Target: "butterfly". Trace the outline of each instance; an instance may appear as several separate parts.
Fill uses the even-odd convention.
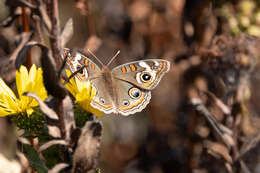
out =
[[[107,67],[118,54],[119,52],[113,57],[107,65],[103,65],[103,64],[94,54],[90,52],[102,65],[102,69],[98,66],[91,60],[85,56],[78,52],[75,52],[69,49],[64,48],[63,54],[63,58],[66,62],[70,69],[75,74],[78,79],[84,81],[89,80],[91,84],[96,90],[96,94],[89,105],[107,114],[113,113],[118,114],[118,113],[126,116],[138,112],[142,111],[148,104],[151,98],[151,92],[159,83],[164,74],[168,72],[170,68],[170,62],[165,60],[159,59],[151,59],[136,61],[124,64],[116,67],[111,70]]]

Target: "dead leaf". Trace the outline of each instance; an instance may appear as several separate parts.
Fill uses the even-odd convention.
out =
[[[86,16],[88,13],[88,0],[79,0],[76,2],[76,6],[75,4],[76,8],[78,8],[80,11],[81,15],[82,15]]]
[[[243,104],[241,104],[241,117],[240,126],[242,131],[244,135],[249,136],[253,135],[257,133],[257,129],[254,126],[251,121],[251,118],[246,106]]]
[[[63,99],[62,103],[63,107],[63,115],[65,128],[65,132],[66,134],[65,139],[66,141],[70,141],[71,134],[72,132],[76,127],[74,119],[73,104],[69,96],[67,96]]]
[[[41,152],[54,145],[65,145],[65,146],[69,144],[64,140],[52,140],[50,141],[49,141],[40,146],[40,149],[39,147],[38,152]]]
[[[225,162],[225,166],[229,173],[233,173],[231,164],[227,162]]]
[[[204,147],[208,149],[208,151],[209,151],[220,156],[225,160],[230,163],[232,163],[232,157],[230,156],[228,148],[224,145],[220,143],[214,142],[212,142],[207,140],[203,142]]]
[[[95,52],[100,47],[102,43],[102,40],[96,36],[94,35],[92,35],[87,41],[85,44],[84,49],[85,51],[83,52],[87,54],[90,52],[84,52],[89,49],[91,52]]]
[[[69,166],[69,164],[65,163],[58,163],[60,164],[56,164],[52,169],[47,172],[49,173],[58,173],[65,168]]]
[[[15,20],[16,19],[21,15],[21,10],[15,10],[15,12],[6,18],[2,21],[1,22],[0,26],[5,27],[9,27]]]
[[[211,92],[207,91],[204,93],[206,93],[208,97],[212,99],[218,107],[222,110],[224,114],[228,115],[231,114],[231,111],[229,107],[218,98]]]
[[[20,42],[17,48],[15,49],[10,57],[10,62],[14,62],[16,65],[16,69],[20,69],[18,68],[24,63],[25,59],[26,56],[28,51],[24,52],[22,52],[22,50],[24,47],[26,43],[29,43],[27,42],[31,39],[32,33],[30,32],[25,32],[20,35]]]
[[[225,126],[221,124],[214,118],[216,117],[212,115],[206,107],[206,106],[202,104],[201,100],[198,98],[194,98],[190,100],[192,101],[191,102],[194,106],[196,110],[206,118],[206,119],[211,125],[215,131],[221,138],[226,145],[230,148],[234,143],[231,136],[227,134],[231,132],[230,131],[226,132],[227,130],[227,126],[226,128],[222,128]]]
[[[97,166],[97,157],[98,159],[100,145],[101,139],[102,126],[101,126],[100,122],[96,121],[88,121],[82,129],[82,132],[78,141],[78,143],[77,147],[73,156],[73,162],[72,173],[77,173],[80,169],[80,172],[86,172],[93,169]]]
[[[63,48],[66,44],[71,38],[73,35],[74,30],[73,27],[73,21],[71,17],[66,23],[62,31],[61,36],[61,47]]]
[[[200,126],[196,128],[196,132],[199,136],[203,138],[207,138],[208,137],[210,133],[210,129],[208,127],[202,126]]]
[[[42,20],[48,31],[49,34],[50,32],[52,27],[52,23],[48,15],[45,4],[40,0],[39,2],[40,2],[38,6],[38,9],[40,13],[40,16]]]
[[[30,97],[33,97],[39,104],[39,106],[42,112],[50,118],[56,120],[58,120],[58,116],[55,111],[47,106],[36,94],[28,92],[24,93],[23,95]]]
[[[129,13],[133,21],[139,21],[143,20],[149,16],[151,12],[152,8],[151,9],[151,5],[148,1],[142,0],[138,0],[140,1],[134,1],[134,3],[132,3],[132,4],[129,8]]]
[[[26,7],[34,9],[36,8],[36,6],[25,0],[8,0],[10,1],[6,1],[6,5],[8,6],[15,7],[21,6],[22,7]]]
[[[241,167],[243,171],[243,173],[251,173],[251,172],[248,167],[245,163],[245,162],[241,160],[240,163]]]
[[[253,149],[258,145],[259,145],[260,137],[260,133],[259,133],[255,135],[254,135],[249,138],[247,138],[247,140],[242,146],[240,150],[239,159],[242,157],[248,152]]]

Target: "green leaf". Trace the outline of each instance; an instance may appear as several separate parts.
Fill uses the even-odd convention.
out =
[[[23,144],[23,152],[28,160],[30,164],[37,172],[38,173],[47,173],[47,171],[48,171],[46,167],[40,158],[37,152],[32,146],[27,144]]]
[[[20,136],[28,139],[32,139],[36,137],[37,136],[34,136],[29,132],[25,130],[23,134]]]
[[[43,151],[42,152],[43,157],[44,155],[45,160],[45,164],[48,168],[52,168],[53,167],[57,164],[61,162],[62,162],[62,154],[64,153],[62,153],[59,145],[54,145],[50,147]]]
[[[46,127],[45,126],[46,122],[44,117],[42,113],[39,108],[34,108],[34,112],[29,116],[25,113],[20,113],[20,114],[16,116],[12,116],[12,122],[14,122],[17,126],[19,129],[23,129],[30,133],[33,132],[31,133],[39,134],[44,133]]]

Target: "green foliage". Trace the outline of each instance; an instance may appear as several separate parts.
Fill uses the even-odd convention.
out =
[[[25,135],[29,133],[42,134],[46,132],[46,128],[45,124],[46,122],[44,117],[42,113],[39,109],[40,108],[35,108],[33,113],[29,116],[25,113],[23,113],[16,115],[12,116],[12,121],[16,124],[19,129],[24,129],[27,133],[23,135]]]
[[[226,19],[229,26],[232,34],[236,36],[237,35],[242,32],[246,32],[251,35],[255,36],[260,37],[260,8],[259,4],[254,1],[250,0],[242,0],[235,6],[231,3],[227,1],[227,2],[222,4],[221,11],[221,16],[225,18]]]
[[[59,145],[55,145],[53,146],[52,146],[43,151],[42,153],[46,161],[45,162],[45,163],[48,168],[52,168],[54,165],[59,163],[62,162],[62,156],[61,147]]]
[[[74,114],[75,118],[76,126],[81,128],[82,127],[84,126],[86,121],[94,120],[93,119],[93,115],[90,113],[81,108],[82,107],[78,104],[75,104],[74,107]]]
[[[37,152],[31,145],[23,144],[22,146],[23,152],[28,160],[30,164],[37,172],[38,173],[47,173],[47,169],[43,162],[40,158],[38,153]]]

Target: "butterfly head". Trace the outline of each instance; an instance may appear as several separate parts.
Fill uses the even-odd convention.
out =
[[[88,49],[88,52],[98,61],[99,61],[102,66],[103,69],[108,69],[109,65],[113,62],[113,60],[119,55],[120,51],[121,50],[117,51],[117,52],[105,66],[102,62],[101,62],[97,56]]]

